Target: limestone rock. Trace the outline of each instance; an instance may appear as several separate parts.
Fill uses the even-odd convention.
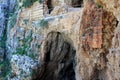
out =
[[[34,61],[34,60],[27,56],[16,55],[12,55],[11,61],[10,61],[12,69],[12,74],[14,75],[13,78],[9,79],[12,80],[31,80],[32,78],[33,73],[32,72],[33,68],[35,71],[37,64],[38,63]]]
[[[120,12],[120,0],[110,0],[112,1],[106,0],[99,0],[97,1],[101,1],[103,6],[106,8],[104,9],[108,9],[106,10],[113,12],[114,16],[116,16],[117,20],[119,20],[120,22],[120,14],[119,16]]]
[[[17,2],[18,4],[17,0],[10,0],[9,4],[10,8],[9,6],[9,11],[10,13],[14,12],[15,8],[16,10],[16,6],[18,6]]]
[[[53,10],[50,15],[52,16],[64,14],[68,12],[68,9],[66,5],[66,7],[64,6],[56,6]]]
[[[108,76],[108,80],[116,80],[114,79],[119,80],[120,78],[119,74],[120,76],[120,51],[119,53],[120,49],[118,46],[118,48],[114,48],[110,49],[110,53],[107,55],[108,63],[107,64],[108,68],[107,72]]]
[[[6,0],[4,1],[2,1],[0,5],[0,63],[3,59],[4,54],[5,56],[5,35],[6,31],[5,33],[6,27],[6,23],[5,25],[6,21],[7,16],[6,18],[6,16],[7,12],[6,14],[7,8],[7,4]]]

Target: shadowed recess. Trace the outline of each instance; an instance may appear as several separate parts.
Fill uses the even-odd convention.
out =
[[[44,80],[76,80],[75,77],[75,73],[74,69],[75,65],[74,66],[75,62],[74,59],[76,51],[74,49],[71,45],[70,43],[65,40],[63,35],[59,32],[53,32],[49,33],[44,44],[42,45],[44,46],[43,49],[42,54],[44,54],[44,56],[43,61],[41,60],[43,62],[45,62],[40,67],[37,72],[38,75],[37,76],[34,80],[39,80],[37,79]]]

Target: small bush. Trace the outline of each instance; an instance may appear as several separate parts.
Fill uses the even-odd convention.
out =
[[[37,56],[33,53],[29,53],[31,54],[27,55],[33,59],[37,58],[35,57]]]
[[[33,6],[32,0],[23,0],[23,5],[22,6],[26,8],[31,6],[32,4]]]
[[[9,18],[7,26],[11,28],[10,29],[15,26],[15,25],[17,21],[18,13],[20,8],[18,2],[17,3],[13,11],[8,14],[9,16]]]
[[[6,46],[6,42],[5,42],[7,38],[6,39],[6,35],[5,35],[1,37],[0,38],[0,46],[1,48],[5,48]]]
[[[29,19],[24,19],[23,22],[23,24],[27,25],[29,23]]]
[[[32,35],[31,33],[30,35],[26,37],[26,38],[22,40],[23,44],[15,50],[17,51],[12,53],[15,54],[26,55],[28,51],[28,50],[30,47],[30,45],[29,45],[32,40],[33,40]]]
[[[98,9],[99,8],[102,8],[102,5],[101,4],[97,4]]]
[[[40,4],[41,2],[42,4],[43,0],[23,0],[23,5],[22,6],[26,8],[28,8],[32,6],[34,2],[39,1]]]
[[[25,55],[27,53],[26,48],[28,46],[21,46],[23,47],[19,47],[17,48],[15,53],[12,54],[16,54]]]
[[[41,19],[39,23],[40,27],[44,27],[43,28],[48,26],[48,21],[47,21],[44,19],[42,19],[42,21]]]
[[[34,2],[38,1],[36,0],[23,0],[23,7],[27,8],[28,7],[32,6]]]
[[[10,63],[8,59],[5,59],[4,61],[0,63],[0,72],[1,70],[0,76],[0,80],[9,80],[7,78],[9,77],[7,76],[11,74],[11,68]]]
[[[17,14],[14,13],[10,15],[11,17],[9,19],[9,24],[10,28],[14,27],[15,23],[16,25],[17,19]]]
[[[38,0],[40,4],[41,2],[42,4],[43,0]]]

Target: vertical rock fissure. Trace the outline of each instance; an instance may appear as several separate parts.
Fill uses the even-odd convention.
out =
[[[2,57],[3,60],[6,59],[6,54],[7,56],[6,50],[7,52],[6,47],[7,33],[7,26],[9,14],[9,2],[11,1],[8,0],[3,1],[0,5],[0,23],[1,21],[0,26],[0,57],[1,57],[0,60],[0,62]],[[3,56],[1,56],[1,55],[2,55]]]
[[[51,1],[53,0],[47,0],[47,1],[48,13],[50,14],[53,9],[53,6]]]
[[[83,0],[72,0],[72,6],[75,7],[82,7],[83,5]]]
[[[77,80],[75,79],[74,62],[75,62],[74,59],[76,52],[72,46],[71,44],[66,41],[61,33],[57,32],[53,32],[49,33],[45,42],[43,45],[44,46],[42,54],[44,54],[44,56],[43,60],[40,61],[44,62],[38,70],[39,71],[36,71],[40,73],[36,75],[38,76],[34,79],[49,80]]]

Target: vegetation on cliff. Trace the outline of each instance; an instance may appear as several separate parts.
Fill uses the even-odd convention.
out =
[[[32,6],[34,2],[39,1],[39,3],[42,3],[42,0],[23,0],[23,7],[27,8],[28,7]]]

